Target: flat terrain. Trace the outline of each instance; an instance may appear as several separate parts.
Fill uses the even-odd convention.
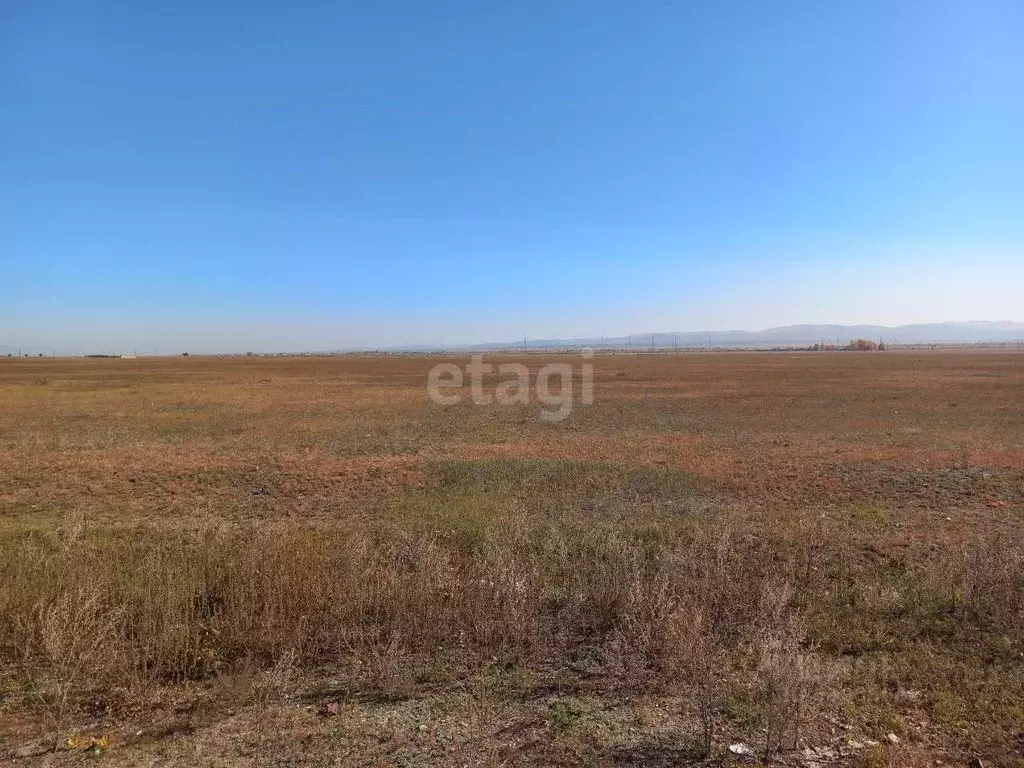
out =
[[[557,424],[538,419],[541,405],[482,406],[432,404],[425,387],[430,366],[459,357],[353,356],[322,358],[0,359],[0,757],[20,765],[84,763],[91,739],[106,738],[99,760],[131,765],[711,765],[769,760],[792,765],[1024,765],[1024,352],[896,352],[597,354],[593,401]],[[579,378],[579,355],[490,355],[490,362],[571,363]]]

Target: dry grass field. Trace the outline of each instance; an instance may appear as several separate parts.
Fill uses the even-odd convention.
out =
[[[1024,353],[980,351],[824,353],[599,354],[595,359],[595,401],[557,424],[538,420],[539,406],[436,406],[426,395],[428,356],[118,360],[0,359],[0,760],[17,765],[138,765],[649,766],[771,763],[813,766],[1024,765]],[[553,356],[515,357],[535,370]]]

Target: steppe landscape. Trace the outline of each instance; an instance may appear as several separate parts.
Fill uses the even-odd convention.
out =
[[[539,420],[537,406],[434,405],[424,389],[430,365],[455,356],[213,357],[0,360],[0,761],[16,765],[294,765],[459,766],[493,765],[626,766],[752,764],[881,766],[1024,765],[1024,360],[1020,350],[893,350],[878,352],[599,353],[594,359],[595,397],[558,424]],[[494,361],[579,363],[576,354],[495,354]]]

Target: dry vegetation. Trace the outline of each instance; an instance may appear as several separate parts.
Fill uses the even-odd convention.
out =
[[[795,765],[1024,765],[1024,353],[879,352],[598,355],[595,404],[554,425],[536,419],[538,408],[433,406],[424,389],[431,358],[395,357],[0,361],[0,761],[76,764],[91,757],[114,764],[666,765],[769,761]],[[534,370],[549,358],[531,355],[522,359]]]

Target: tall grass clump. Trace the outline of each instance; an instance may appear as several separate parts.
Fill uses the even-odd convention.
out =
[[[574,520],[544,523],[511,519],[493,522],[471,539],[387,525],[356,530],[297,522],[185,532],[148,528],[27,534],[0,542],[0,661],[15,672],[25,697],[41,704],[57,732],[84,695],[116,688],[142,692],[156,685],[209,678],[238,669],[274,671],[287,659],[288,672],[330,664],[355,664],[367,688],[390,689],[408,684],[408,659],[444,656],[471,665],[500,661],[550,668],[583,646],[600,649],[606,673],[624,685],[680,685],[693,693],[701,721],[700,744],[710,752],[722,697],[739,692],[748,698],[764,734],[764,756],[797,743],[803,719],[830,676],[818,649],[847,654],[852,637],[906,634],[909,621],[924,635],[947,625],[951,610],[959,622],[999,630],[1021,626],[1020,550],[1005,542],[985,542],[958,553],[964,568],[901,568],[896,582],[891,569],[836,555],[825,572],[815,560],[825,538],[734,528],[710,520],[656,531],[647,526],[609,528]]]

